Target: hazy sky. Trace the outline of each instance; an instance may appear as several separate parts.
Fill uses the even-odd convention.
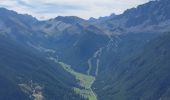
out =
[[[136,7],[137,5],[145,3],[149,1],[150,0],[0,0],[0,7],[4,7],[10,9],[10,10],[14,10],[20,13],[25,13],[30,14],[40,19],[44,19],[53,18],[60,15],[63,16],[78,16],[86,19],[90,17],[94,17],[97,18],[97,17],[110,15],[112,13],[120,14],[121,13],[125,10],[129,8]]]

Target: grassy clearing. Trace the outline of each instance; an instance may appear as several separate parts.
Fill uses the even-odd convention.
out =
[[[83,97],[88,99],[89,100],[97,100],[97,98],[93,91],[90,89],[84,89],[74,88],[74,91],[78,94],[82,95]]]
[[[95,77],[88,75],[77,72],[72,69],[71,70],[71,66],[66,64],[62,62],[58,62],[64,69],[76,77],[76,78],[79,82],[79,84],[82,88],[81,89],[76,87],[74,87],[74,91],[78,94],[79,94],[85,98],[87,98],[89,100],[97,100],[97,98],[95,94],[92,90],[91,87],[94,81],[95,81]]]

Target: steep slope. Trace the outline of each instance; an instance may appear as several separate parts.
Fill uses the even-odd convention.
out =
[[[170,82],[169,81],[169,73],[170,69],[169,65],[170,65],[169,60],[170,56],[169,47],[170,37],[169,33],[165,33],[167,34],[161,34],[161,36],[158,35],[157,37],[153,38],[142,46],[138,46],[141,48],[137,48],[133,49],[136,51],[127,52],[127,48],[126,51],[125,55],[123,52],[118,52],[111,57],[111,56],[106,56],[108,58],[112,57],[111,58],[109,62],[101,62],[102,66],[99,66],[102,68],[98,76],[95,84],[94,85],[95,90],[99,97],[97,98],[100,100],[104,100],[102,99],[109,100],[113,99],[124,100],[167,100],[170,98],[169,95]],[[134,41],[131,47],[134,48]],[[122,50],[119,48],[117,48],[117,52],[118,51]],[[138,43],[138,45],[139,45],[143,43]]]
[[[104,30],[109,31],[108,33],[111,34],[111,38],[107,45],[98,51],[95,56],[91,58],[90,62],[96,72],[97,71],[95,84],[93,84],[93,89],[97,94],[99,100],[114,100],[112,99],[119,100],[169,100],[169,80],[168,76],[169,66],[169,58],[170,56],[168,51],[169,47],[169,32],[168,34],[170,24],[169,22],[170,16],[169,10],[169,0],[155,0],[139,6],[136,8],[129,9],[120,15],[112,16],[108,17],[108,19],[104,21],[99,20],[91,23]],[[167,34],[162,34],[165,32]]]
[[[81,98],[80,96],[75,94],[72,88],[77,86],[76,81],[72,75],[68,73],[58,64],[54,63],[47,59],[45,55],[37,52],[21,45],[18,43],[6,37],[1,35],[0,38],[0,59],[0,67],[0,81],[1,79],[0,86],[1,90],[0,91],[0,99],[3,100],[45,100],[43,99],[54,100],[58,99],[65,100],[76,100],[80,100]]]

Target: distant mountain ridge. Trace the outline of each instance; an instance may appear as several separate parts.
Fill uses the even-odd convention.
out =
[[[170,17],[169,10],[170,8],[169,3],[170,1],[168,0],[154,0],[156,1],[151,1],[145,4],[141,5],[140,5],[136,8],[129,9],[127,10],[122,14],[114,16],[113,18],[111,15],[109,19],[103,22],[99,20],[99,22],[95,21],[97,22],[96,26],[101,26],[101,28],[108,30],[110,30],[112,34],[115,32],[122,33],[135,32],[139,32],[158,31],[162,32],[166,30],[167,31],[169,31],[169,21]],[[143,30],[140,30],[141,29]]]

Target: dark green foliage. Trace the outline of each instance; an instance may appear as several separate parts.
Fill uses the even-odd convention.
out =
[[[48,98],[48,100],[55,100],[59,98],[62,100],[80,100],[80,96],[75,94],[72,90],[72,87],[75,86],[75,82],[76,82],[73,76],[64,71],[60,65],[57,65],[50,61],[48,61],[44,55],[35,51],[32,51],[28,48],[18,44],[16,42],[2,36],[0,36],[0,65],[0,88],[1,86],[0,95],[0,100],[29,100],[29,95],[23,92],[20,88],[18,84],[29,84],[30,81],[34,81],[32,82],[38,84],[43,87],[43,94],[45,98]]]
[[[113,99],[124,100],[157,100],[161,98],[165,98],[170,97],[166,95],[169,94],[170,83],[169,79],[170,73],[169,75],[170,67],[170,54],[169,50],[170,44],[169,45],[170,39],[170,34],[166,33],[156,37],[157,38],[152,38],[150,41],[141,46],[141,47],[145,49],[137,48],[136,47],[134,52],[128,53],[122,56],[117,57],[117,56],[113,57],[112,61],[108,63],[105,69],[101,71],[94,86],[96,89],[97,94],[101,94],[103,95],[99,95],[99,100],[104,100],[102,99],[109,100]],[[137,43],[137,40],[135,44],[135,42],[133,42],[132,47]],[[118,51],[122,50],[119,46]],[[138,43],[138,45],[144,44],[142,43]],[[127,52],[128,52],[127,49],[123,49]],[[122,59],[120,60],[114,60],[116,59]],[[141,39],[145,39],[143,38],[141,37]],[[121,52],[117,52],[118,54]]]

